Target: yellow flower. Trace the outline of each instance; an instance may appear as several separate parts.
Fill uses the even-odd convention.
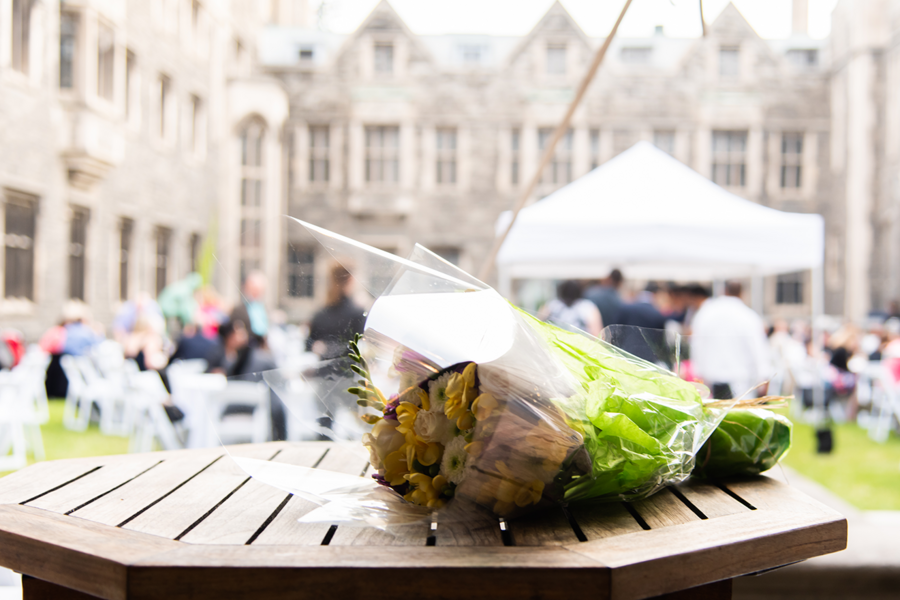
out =
[[[399,424],[397,431],[404,434],[412,431],[415,423],[416,415],[419,410],[420,409],[413,404],[408,402],[401,402],[397,408],[396,413]]]
[[[436,491],[439,496],[448,483],[447,479],[443,475],[438,475],[433,478],[431,484]]]
[[[441,459],[443,452],[443,447],[438,443],[431,442],[427,444],[421,443],[416,445],[416,455],[420,463],[424,466],[431,466]]]
[[[461,431],[465,431],[473,427],[475,423],[473,412],[467,411],[457,419],[457,428]]]
[[[405,481],[405,477],[409,472],[408,464],[405,453],[400,450],[387,454],[384,460],[384,465],[385,471],[384,476],[386,481],[391,485],[400,485]]]
[[[439,476],[434,479],[424,474],[418,473],[413,473],[406,476],[411,486],[415,489],[403,497],[413,503],[429,507],[438,508],[444,504],[439,498],[440,492],[446,484],[446,480]],[[434,487],[435,479],[441,488]]]
[[[483,449],[483,442],[479,441],[468,443],[465,447],[466,452],[472,457],[476,457],[480,455]]]
[[[477,367],[476,363],[469,363],[465,368],[462,375],[467,387],[472,388],[475,384],[475,376]]]
[[[429,394],[425,391],[420,388],[418,390],[418,395],[420,400],[421,406],[423,410],[430,410],[430,401]]]
[[[536,479],[520,487],[515,496],[515,504],[520,507],[525,507],[531,504],[536,504],[540,501],[545,485],[543,481]]]
[[[477,419],[480,421],[488,419],[493,411],[497,408],[498,402],[491,393],[483,393],[476,398],[472,404],[471,409]]]
[[[456,421],[463,417],[468,409],[471,403],[475,399],[476,393],[474,388],[476,367],[476,363],[470,363],[464,370],[461,375],[456,373],[452,374],[447,384],[445,392],[447,400],[444,406],[444,411],[447,417],[451,420]]]

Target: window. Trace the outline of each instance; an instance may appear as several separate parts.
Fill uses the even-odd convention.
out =
[[[600,163],[600,131],[597,129],[592,129],[589,134],[590,148],[590,158],[591,170],[592,170],[598,167]]]
[[[399,182],[399,126],[369,126],[365,128],[366,136],[366,181],[373,183],[389,183],[394,184]]]
[[[309,162],[309,182],[328,182],[330,177],[329,168],[329,149],[330,143],[328,126],[309,126],[310,155]]]
[[[812,68],[818,65],[818,61],[819,57],[817,49],[792,49],[787,51],[786,56],[787,62],[793,66],[800,68]]]
[[[301,48],[299,51],[299,57],[301,61],[312,61],[314,57],[314,53],[313,49],[309,48]]]
[[[456,184],[456,168],[457,130],[452,128],[439,128],[436,132],[436,182],[439,184]]]
[[[191,120],[190,124],[191,130],[190,147],[192,152],[198,155],[202,153],[203,149],[204,128],[203,117],[203,102],[197,95],[191,95],[190,100]]]
[[[170,242],[172,233],[170,229],[163,227],[158,227],[156,231],[156,295],[158,296],[168,284],[169,251]]]
[[[308,247],[296,247],[289,244],[288,249],[287,274],[288,279],[287,286],[288,296],[298,298],[314,298],[315,286],[314,270],[315,266],[315,253],[313,249]]]
[[[158,88],[157,92],[159,124],[159,136],[164,139],[167,138],[167,131],[170,125],[169,121],[171,117],[167,114],[169,110],[168,104],[170,103],[171,82],[170,78],[164,75],[160,75],[158,81]]]
[[[128,292],[129,288],[129,270],[133,228],[134,224],[132,220],[127,218],[123,218],[120,223],[119,267],[119,299],[125,302],[129,296]]]
[[[34,300],[34,263],[37,203],[37,198],[24,194],[7,191],[5,210],[5,285],[4,290],[6,298],[19,298]]]
[[[192,38],[195,43],[199,40],[200,27],[201,7],[199,0],[191,0],[191,30]]]
[[[713,160],[712,167],[712,178],[715,183],[724,187],[743,187],[745,183],[745,168],[747,133],[734,131],[713,131],[712,147]]]
[[[34,0],[12,0],[12,68],[26,74],[29,72],[30,21],[31,15],[31,10]]]
[[[566,74],[566,45],[551,44],[547,46],[546,63],[546,71],[548,75],[552,75],[561,76]]]
[[[804,273],[801,272],[778,275],[776,282],[776,304],[803,304],[803,285]]]
[[[76,85],[76,61],[75,57],[77,50],[79,31],[79,15],[75,13],[63,11],[60,17],[60,58],[59,87],[62,89],[73,89]]]
[[[544,170],[541,182],[545,184],[564,185],[572,182],[572,131],[570,128],[556,146],[554,157]],[[541,128],[538,132],[539,151],[543,154],[553,134],[554,128]]]
[[[670,155],[674,155],[675,147],[675,132],[670,130],[656,130],[654,133],[654,145],[661,150],[662,150]]]
[[[89,217],[89,212],[86,208],[73,207],[71,211],[69,252],[69,298],[85,301],[86,242]]]
[[[202,247],[202,239],[199,233],[193,233],[190,238],[189,245],[190,266],[191,272],[199,272],[200,266],[200,258]]]
[[[114,97],[114,34],[112,28],[100,24],[98,32],[98,50],[97,91],[98,96],[107,100],[112,101]]]
[[[620,52],[620,58],[622,63],[629,64],[649,64],[652,54],[652,47],[623,47]]]
[[[520,185],[521,142],[521,130],[517,128],[511,131],[511,185]]]
[[[722,47],[719,51],[719,73],[720,77],[728,79],[738,78],[740,71],[740,55],[738,47]]]
[[[477,64],[482,61],[484,52],[484,47],[480,45],[470,44],[464,44],[459,46],[459,50],[463,63],[470,65]]]
[[[783,133],[782,138],[781,161],[781,188],[800,188],[802,184],[802,166],[803,134],[799,133]]]
[[[374,47],[374,65],[376,74],[393,74],[394,47],[393,44],[377,43]]]
[[[241,151],[241,194],[240,223],[240,278],[242,282],[249,273],[260,268],[263,254],[262,235],[262,207],[264,203],[264,163],[265,159],[264,142],[266,133],[263,122],[259,119],[252,119],[244,127],[240,135]]]
[[[125,115],[127,120],[133,120],[138,114],[138,108],[139,92],[138,87],[139,83],[137,68],[137,60],[134,52],[130,50],[126,51],[125,82]]]

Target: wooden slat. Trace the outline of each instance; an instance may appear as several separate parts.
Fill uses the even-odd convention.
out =
[[[320,506],[297,496],[292,496],[271,522],[253,542],[253,546],[262,545],[295,545],[299,546],[320,545],[331,527],[330,523],[299,523],[297,519]],[[331,444],[328,452],[316,467],[347,474],[358,475],[364,472],[369,457],[361,445],[353,445]]]
[[[846,520],[833,511],[829,517],[823,514],[768,510],[757,510],[657,529],[594,541],[567,545],[568,549],[592,558],[612,568],[612,599],[629,600],[650,597],[770,568],[841,550],[846,547]]]
[[[589,505],[572,505],[569,510],[588,541],[606,538],[624,534],[642,531],[642,528],[621,502],[612,502],[610,503],[593,503]]]
[[[284,491],[261,482],[251,479],[210,515],[181,539],[182,542],[200,544],[245,544],[257,531],[278,507],[287,495]],[[304,445],[299,447],[285,449],[271,460],[278,462],[309,467],[316,463],[324,453],[327,446],[312,447]]]
[[[80,591],[105,598],[124,599],[127,576],[126,564],[179,547],[178,543],[81,520],[26,506],[7,505],[0,507],[0,564],[16,571]]]
[[[667,489],[662,489],[649,498],[632,503],[631,505],[652,529],[657,529],[696,521],[701,519]]]
[[[0,478],[0,504],[17,504],[49,491],[67,482],[80,477],[91,471],[108,463],[110,457],[99,457],[88,459],[78,459],[44,462],[40,462],[23,469]]]
[[[437,529],[435,533],[436,545],[441,546],[503,546],[503,541],[499,521],[479,520],[473,523],[464,521],[442,523],[438,517]]]
[[[218,449],[196,451],[177,459],[166,460],[155,468],[104,497],[73,513],[73,516],[113,526],[119,525],[169,492],[223,456],[223,451]]]
[[[690,479],[676,486],[679,492],[708,518],[712,518],[745,512],[750,509],[717,487],[706,482]]]
[[[193,525],[247,480],[248,475],[236,465],[227,454],[210,467],[201,472],[135,518],[123,526],[127,529],[173,539]],[[235,455],[259,459],[269,458],[274,454],[270,448],[249,446],[233,450]]]
[[[813,510],[818,512],[831,510],[822,504],[799,491],[772,478],[764,476],[750,478],[719,481],[725,488],[758,509],[768,508],[779,510],[792,510],[802,512]]]
[[[558,508],[548,508],[537,513],[512,520],[507,524],[514,546],[534,546],[561,545],[579,541],[562,509]]]
[[[141,475],[162,462],[159,457],[149,454],[141,454],[128,461],[117,461],[110,464],[57,490],[43,496],[29,503],[30,506],[60,513],[65,513],[108,493],[112,490]]]

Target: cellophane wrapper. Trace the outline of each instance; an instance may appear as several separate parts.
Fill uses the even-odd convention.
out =
[[[384,527],[444,515],[443,519],[512,518],[542,508],[591,499],[636,501],[689,476],[700,448],[722,420],[726,410],[704,406],[704,388],[679,379],[674,373],[581,332],[567,331],[541,321],[510,304],[492,288],[419,245],[406,260],[300,221],[293,220],[351,271],[374,299],[367,315],[364,337],[354,345],[354,399],[359,399],[361,417],[372,425],[361,441],[369,450],[374,479],[366,482],[343,475],[304,471],[299,475],[267,478],[324,506],[303,519]],[[248,470],[277,468],[270,465],[245,465]]]

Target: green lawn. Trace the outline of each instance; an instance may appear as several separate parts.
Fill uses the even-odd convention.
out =
[[[871,440],[865,430],[854,424],[834,425],[834,449],[831,454],[821,455],[816,453],[815,427],[802,423],[795,423],[792,448],[783,462],[803,475],[817,482],[861,510],[900,510],[900,438],[893,435],[883,444]]]
[[[835,441],[834,453],[827,455],[816,455],[814,428],[806,424],[795,422],[793,446],[784,462],[803,475],[819,483],[860,509],[873,510],[900,510],[900,438],[893,436],[883,445],[870,440],[865,431],[854,424],[837,425],[834,429]],[[63,401],[50,401],[51,420],[42,429],[47,460],[66,458],[127,453],[129,439],[101,434],[95,425],[83,433],[66,430],[62,425]]]
[[[47,460],[128,453],[129,438],[102,435],[96,425],[92,425],[84,432],[77,432],[66,429],[62,424],[64,401],[60,400],[50,400],[50,421],[41,427],[45,451]],[[29,461],[33,460],[29,455]]]

